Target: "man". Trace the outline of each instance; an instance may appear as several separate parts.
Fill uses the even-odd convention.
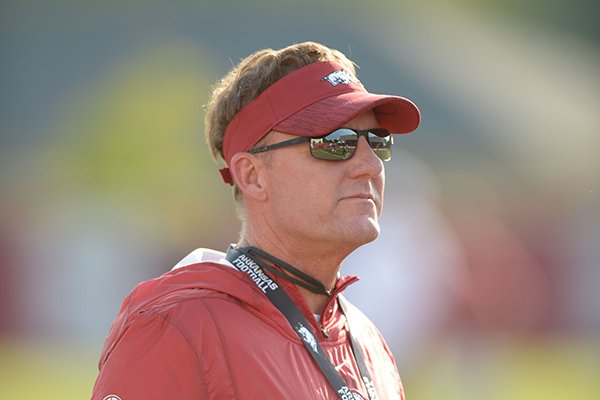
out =
[[[378,237],[384,186],[384,161],[391,157],[392,133],[407,133],[417,128],[421,116],[413,103],[401,97],[369,94],[355,76],[354,65],[342,53],[310,41],[278,50],[264,49],[246,58],[215,86],[207,112],[206,134],[213,153],[228,164],[220,173],[225,181],[233,185],[242,224],[239,242],[224,253],[206,249],[195,250],[166,275],[138,285],[125,301],[105,343],[92,400],[167,399],[404,399],[403,391],[393,357],[375,326],[340,294],[357,277],[338,277],[342,261],[356,248]]]

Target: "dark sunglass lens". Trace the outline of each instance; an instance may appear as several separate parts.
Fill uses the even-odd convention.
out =
[[[375,130],[371,130],[368,136],[368,140],[371,148],[378,157],[384,161],[388,161],[391,157],[391,146],[393,142],[392,136],[385,130],[376,130],[380,132],[375,132]],[[381,133],[386,134],[387,132],[387,136],[380,136]]]
[[[359,132],[362,136],[366,131],[357,131],[347,128],[341,128],[321,138],[312,138],[310,143],[311,153],[316,159],[337,161],[350,159],[353,156],[358,144]],[[391,153],[392,137],[386,129],[380,128],[375,128],[368,131],[367,140],[371,148],[378,157],[384,161],[388,161],[391,157]]]
[[[349,129],[343,128],[335,131],[321,138],[315,138],[311,139],[311,153],[316,159],[336,161],[349,159],[353,155],[356,148],[357,136],[355,132]]]

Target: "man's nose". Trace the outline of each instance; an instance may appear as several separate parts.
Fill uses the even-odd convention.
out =
[[[384,170],[383,162],[374,152],[371,148],[367,140],[364,136],[359,137],[357,147],[353,156],[350,161],[354,163],[352,173],[356,176],[366,175],[370,177],[374,177],[380,175]]]

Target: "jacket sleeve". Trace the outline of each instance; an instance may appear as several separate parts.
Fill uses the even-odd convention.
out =
[[[161,314],[149,312],[139,315],[125,332],[101,367],[92,395],[92,400],[102,400],[113,395],[115,399],[142,399],[147,400],[184,399],[204,400],[209,398],[204,382],[203,368],[199,359],[187,339],[177,327],[167,321]]]

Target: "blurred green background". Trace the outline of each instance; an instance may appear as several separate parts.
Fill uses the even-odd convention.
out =
[[[229,187],[223,184],[203,140],[203,118],[210,85],[241,58],[262,47],[276,48],[312,39],[343,51],[359,65],[359,77],[371,91],[401,94],[417,102],[424,117],[418,132],[397,139],[394,158],[387,166],[387,192],[380,239],[352,254],[342,272],[359,274],[363,280],[347,293],[381,328],[396,357],[408,399],[596,400],[600,398],[600,85],[600,48],[599,3],[590,0],[452,1],[215,1],[20,1],[0,2],[0,397],[9,399],[89,399],[102,343],[122,299],[137,282],[162,274],[196,246],[223,249],[237,238],[238,224]]]

